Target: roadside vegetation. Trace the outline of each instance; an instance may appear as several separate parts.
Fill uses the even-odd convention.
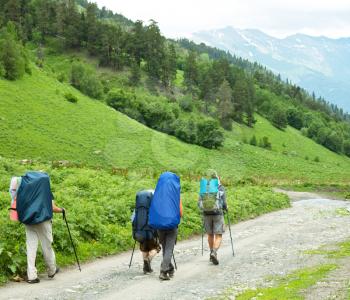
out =
[[[23,276],[26,269],[25,242],[25,233],[23,225],[10,221],[8,210],[10,203],[10,199],[8,195],[8,182],[13,174],[21,175],[27,170],[43,170],[50,174],[53,192],[58,205],[66,208],[69,221],[74,241],[77,245],[79,256],[83,261],[109,254],[114,254],[131,248],[133,244],[130,217],[134,208],[136,192],[142,189],[155,187],[160,172],[149,171],[127,172],[115,169],[106,170],[96,169],[58,166],[54,164],[35,163],[22,165],[15,161],[1,158],[0,163],[0,197],[7,200],[0,202],[0,225],[2,229],[0,235],[0,280],[3,282],[17,274]],[[227,186],[229,210],[231,220],[236,223],[262,214],[289,206],[289,200],[285,195],[274,193],[271,188],[253,186],[249,185]],[[180,226],[179,239],[185,239],[192,235],[201,233],[201,216],[197,208],[198,192],[198,181],[187,174],[181,175],[182,197],[184,208],[184,217]],[[62,266],[74,263],[74,257],[65,225],[60,215],[55,215],[54,220],[54,245],[57,255],[58,264]],[[39,257],[39,265],[44,271],[43,262]]]

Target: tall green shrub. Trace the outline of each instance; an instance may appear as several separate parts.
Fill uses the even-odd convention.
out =
[[[83,93],[93,98],[101,98],[103,91],[103,87],[101,83],[96,74],[95,70],[90,67],[88,67],[80,62],[74,62],[72,66],[71,73],[71,85],[78,89]]]
[[[219,128],[219,124],[216,120],[208,119],[200,122],[197,126],[198,134],[197,143],[202,146],[208,148],[212,149],[213,148],[218,148],[223,145],[224,140],[224,136],[222,132]]]
[[[20,41],[18,41],[15,27],[13,23],[9,22],[6,28],[3,28],[0,32],[0,77],[1,75],[10,80],[15,80],[21,78],[26,72],[30,73],[29,62],[25,50]]]

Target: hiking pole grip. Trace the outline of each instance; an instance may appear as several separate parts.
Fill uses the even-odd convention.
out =
[[[136,244],[136,240],[135,240],[132,253],[129,264],[129,270],[131,266],[134,253]]]
[[[229,228],[230,235],[231,245],[233,256],[235,256],[233,245],[232,235],[231,228],[230,219],[228,213],[228,211],[226,211],[227,217]]]
[[[80,261],[79,263],[79,261],[76,250],[71,234],[68,223],[66,218],[66,214],[64,213],[63,212],[63,217],[65,221],[68,231],[71,243],[72,243],[72,245],[76,259],[78,266],[78,267],[81,273]]]

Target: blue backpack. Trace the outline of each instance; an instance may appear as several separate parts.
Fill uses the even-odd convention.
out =
[[[18,218],[20,222],[28,225],[32,225],[41,223],[48,220],[52,219],[53,213],[52,203],[53,197],[50,187],[50,179],[48,174],[40,172],[27,172],[22,178],[21,184],[17,192],[17,206]]]
[[[154,239],[156,236],[155,230],[150,227],[148,223],[149,210],[153,196],[153,191],[149,190],[145,190],[137,193],[136,197],[135,214],[132,222],[133,238],[140,243],[144,243],[145,241]]]
[[[156,229],[165,230],[170,230],[176,228],[180,222],[180,178],[176,174],[169,172],[164,172],[159,178],[150,208],[149,213],[149,224],[152,228]]]

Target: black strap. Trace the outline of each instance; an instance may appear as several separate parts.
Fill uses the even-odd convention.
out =
[[[17,209],[15,208],[10,208],[7,210],[12,210],[17,211]]]

